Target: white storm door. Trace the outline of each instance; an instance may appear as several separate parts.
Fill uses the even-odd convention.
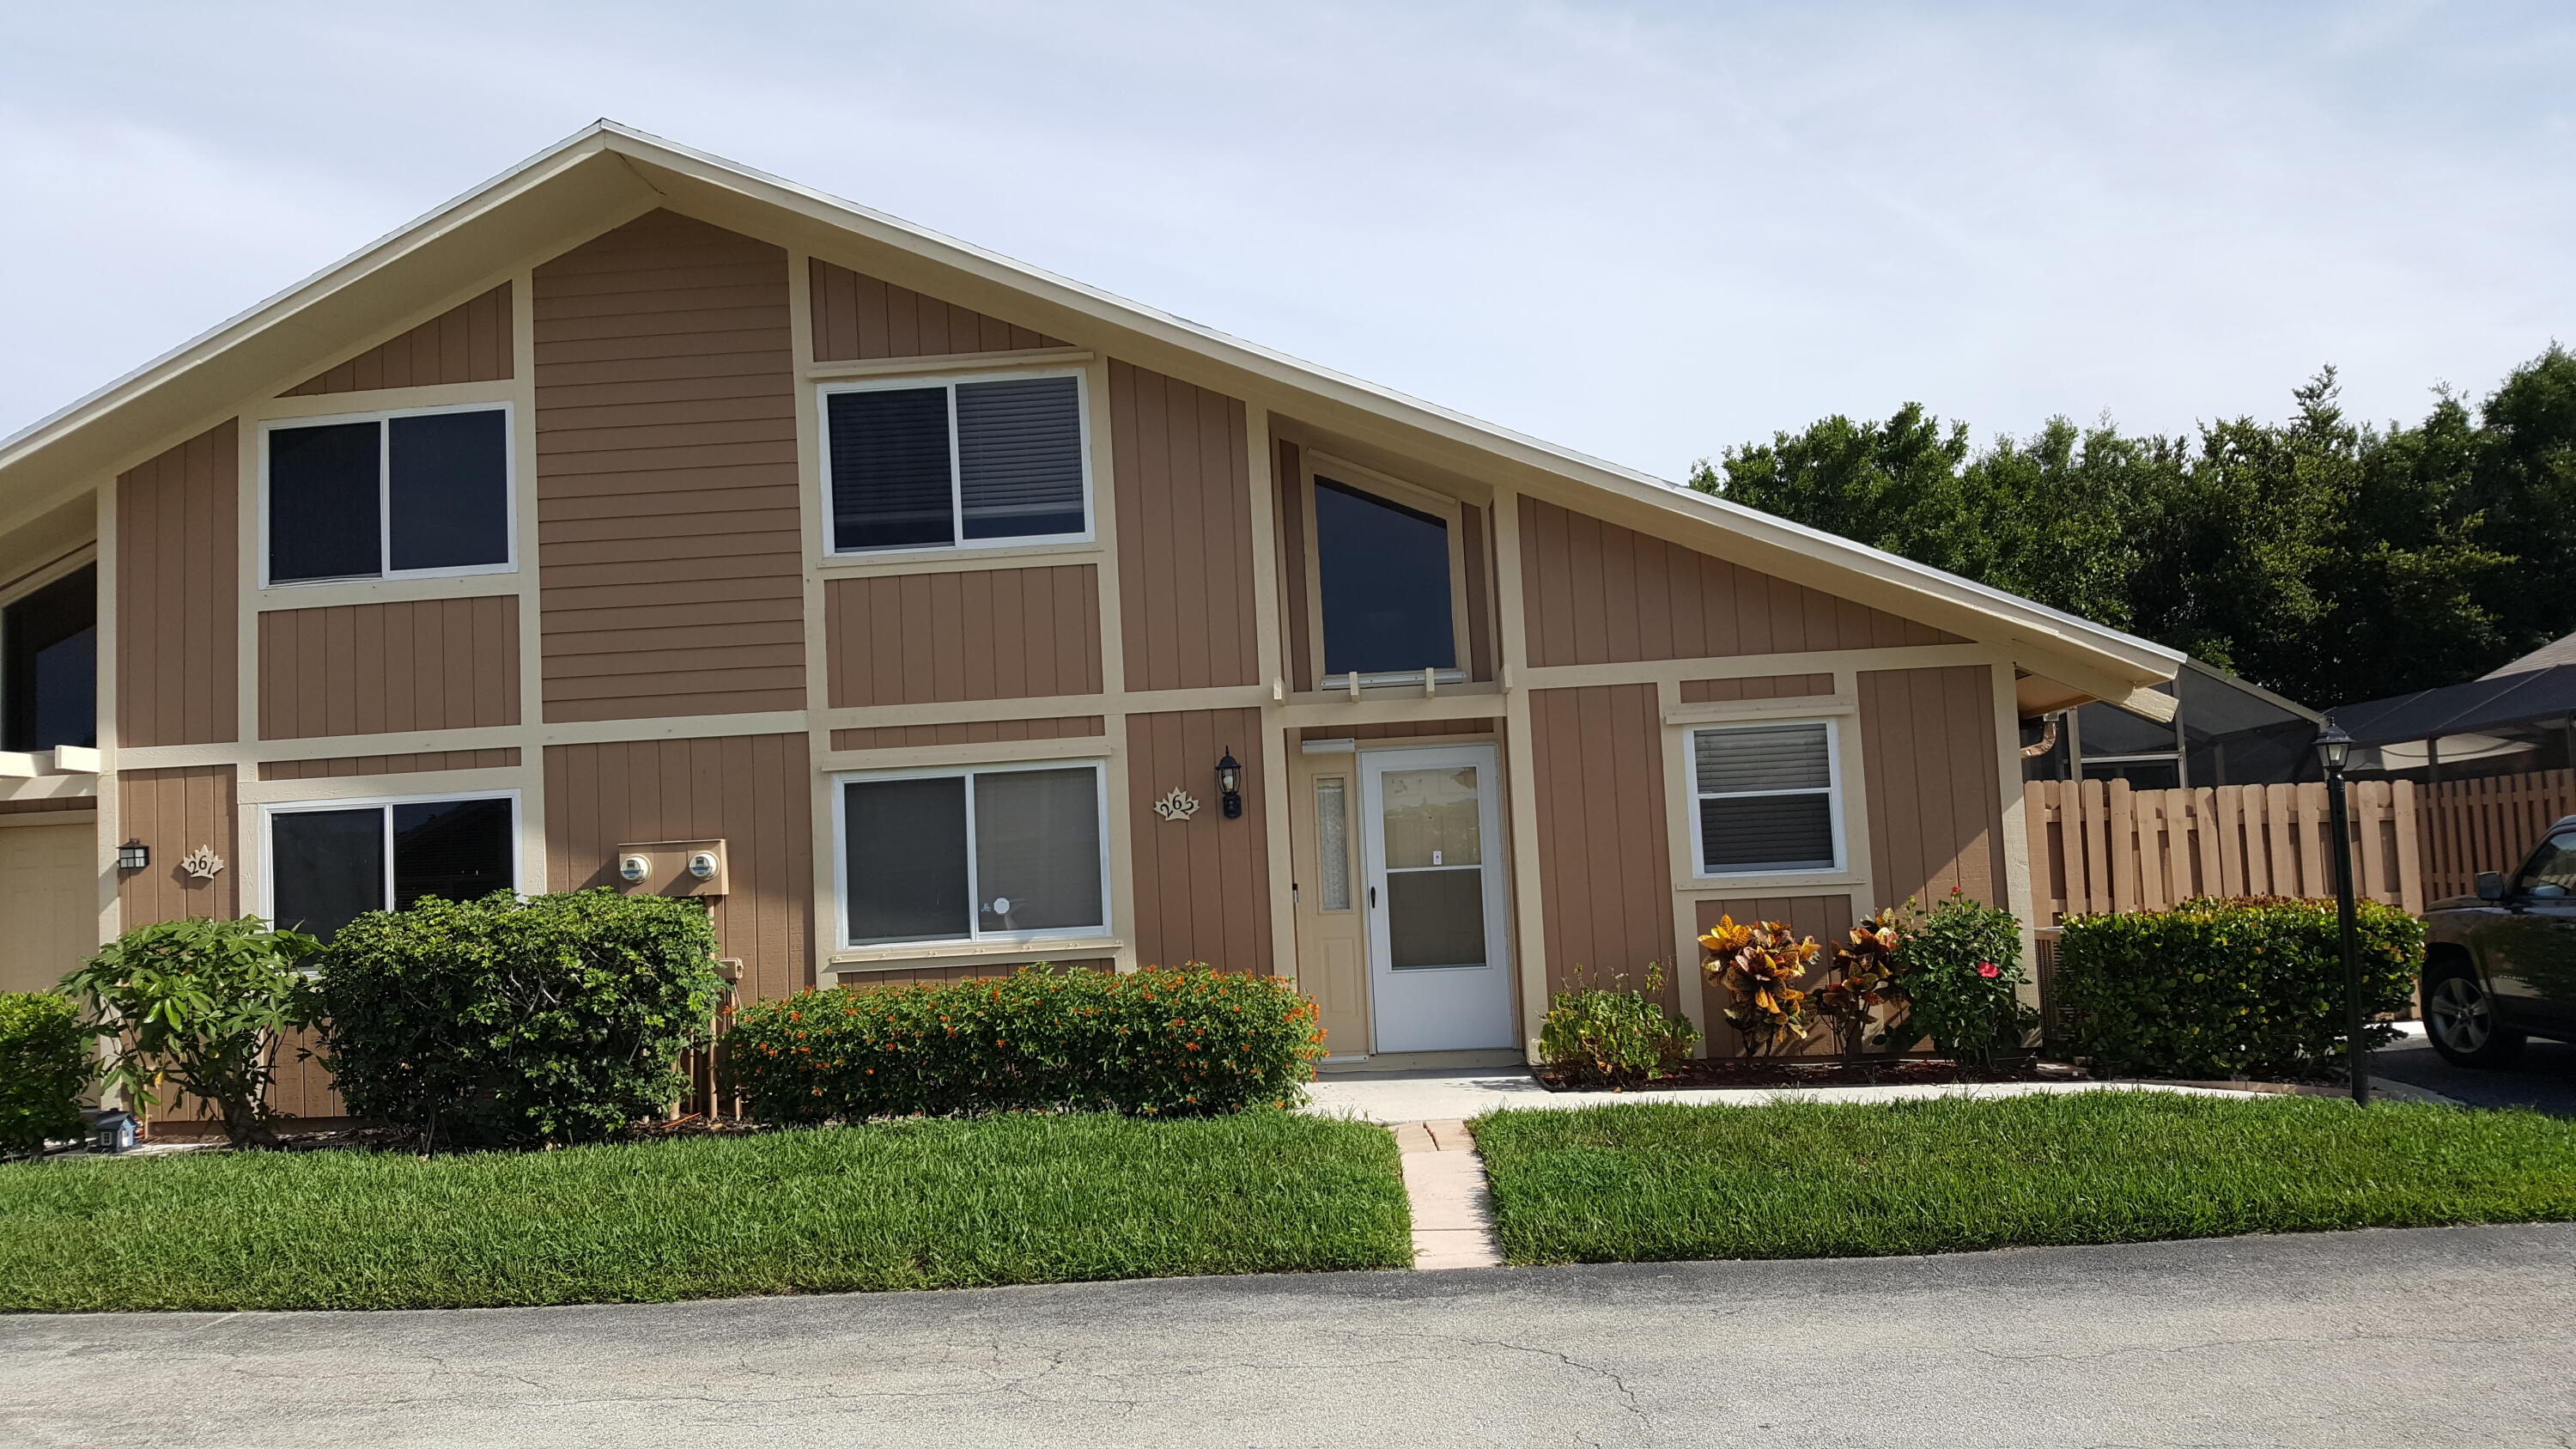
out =
[[[1359,754],[1363,865],[1376,1052],[1501,1048],[1514,1045],[1494,746],[1369,750]]]

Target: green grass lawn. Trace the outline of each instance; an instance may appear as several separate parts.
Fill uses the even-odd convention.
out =
[[[1174,1275],[1400,1267],[1410,1262],[1409,1216],[1392,1138],[1378,1126],[1260,1112],[1210,1120],[1146,1121],[1092,1115],[923,1121],[513,1154],[239,1153],[0,1165],[0,1310],[279,1309],[525,1305],[966,1286]]]
[[[1795,1103],[1751,1108],[1646,1104],[1491,1114],[1472,1125],[1491,1178],[1496,1219],[1507,1262],[1536,1263],[1920,1254],[2024,1245],[2097,1243],[2347,1228],[2576,1219],[2576,1120],[2397,1103],[2358,1109],[2341,1100],[2286,1096],[2253,1101],[2147,1092],[2094,1092],[1979,1101],[1956,1099],[1881,1105]]]

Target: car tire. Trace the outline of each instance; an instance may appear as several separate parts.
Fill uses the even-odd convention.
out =
[[[2494,1000],[2472,967],[2465,962],[2454,960],[2429,964],[2422,987],[2422,1005],[2428,1041],[2445,1060],[2457,1066],[2483,1069],[2504,1066],[2519,1056],[2526,1040],[2524,1034],[2501,1025],[2496,1016]]]

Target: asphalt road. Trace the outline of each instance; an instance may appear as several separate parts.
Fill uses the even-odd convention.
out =
[[[2519,1060],[2509,1069],[2485,1070],[2454,1067],[2443,1061],[2421,1037],[2412,1037],[2371,1054],[2370,1074],[2427,1088],[2476,1107],[2523,1106],[2561,1116],[2576,1116],[2576,1044],[2531,1038]]]
[[[922,1294],[446,1313],[96,1316],[0,1318],[0,1442],[15,1446],[690,1446],[1350,1445],[2235,1446],[2569,1445],[2576,1430],[2576,1227],[2557,1225],[2318,1235],[1865,1261],[1665,1265],[1189,1280]]]

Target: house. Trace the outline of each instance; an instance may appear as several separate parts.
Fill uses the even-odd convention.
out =
[[[2155,692],[2174,696],[2174,711],[2163,720],[2138,714],[2111,702],[2094,701],[2025,725],[2024,778],[2030,780],[2126,780],[2136,789],[2165,789],[2296,782],[2321,778],[2312,745],[2323,715],[2196,658],[2185,657],[2175,678]]]
[[[1522,1056],[1553,985],[1697,956],[1691,937],[1721,912],[1783,918],[1822,936],[1881,903],[1960,890],[2029,915],[2018,723],[2095,699],[2169,715],[2173,652],[1907,561],[1472,420],[605,121],[0,446],[0,635],[5,635],[6,986],[43,984],[118,930],[165,917],[253,912],[316,930],[419,894],[610,887],[705,895],[746,994],[977,976],[1029,961],[1214,965],[1291,976],[1320,1002],[1334,1055],[1401,1062]],[[1718,1015],[1686,971],[1674,999],[1705,1027]]]
[[[2576,768],[2576,634],[2552,642],[2466,683],[2336,707],[2334,716],[2358,743],[2356,773],[2425,783]]]

